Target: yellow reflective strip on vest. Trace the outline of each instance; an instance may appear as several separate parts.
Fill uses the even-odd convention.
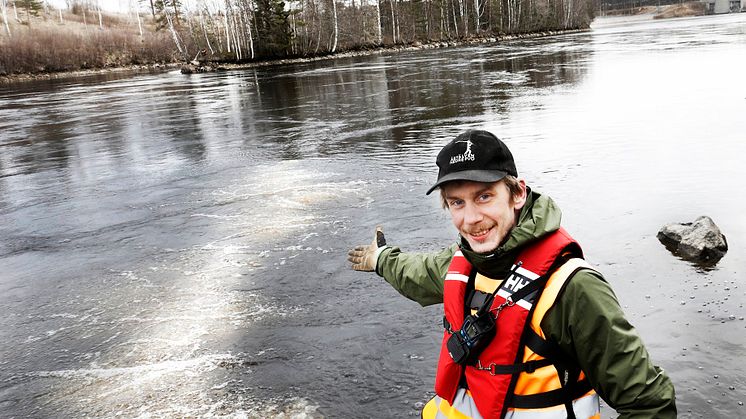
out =
[[[564,404],[559,406],[540,409],[509,409],[504,419],[567,419],[567,412]],[[600,400],[598,395],[592,391],[573,402],[573,410],[577,419],[600,419]]]
[[[482,418],[477,410],[469,391],[459,388],[452,407],[446,400],[436,396],[425,405],[422,411],[422,419],[478,419]],[[508,409],[505,419],[566,419],[567,413],[564,404],[554,407],[538,409]],[[594,391],[590,392],[573,402],[573,410],[577,419],[600,419],[600,399]]]
[[[421,413],[421,417],[424,419],[437,419],[439,403],[440,400],[443,400],[440,397],[436,396],[429,400],[425,405]]]
[[[578,258],[572,258],[564,264],[552,274],[547,283],[535,308],[531,321],[531,327],[541,338],[546,338],[540,326],[540,322],[544,317],[546,313],[554,304],[564,284],[572,273],[579,267],[592,268],[585,260]]]
[[[449,404],[447,400],[441,398],[437,395],[432,399],[423,407],[422,414],[422,419],[483,419],[478,411],[473,399],[471,396],[471,392],[459,387],[454,400],[453,405]]]

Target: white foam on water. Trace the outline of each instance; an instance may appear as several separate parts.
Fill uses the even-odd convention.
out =
[[[151,381],[165,374],[196,370],[209,371],[218,367],[218,362],[234,358],[232,354],[216,354],[212,355],[204,355],[193,359],[177,360],[169,360],[157,363],[137,365],[126,367],[114,367],[110,368],[96,367],[87,368],[66,370],[38,371],[28,374],[32,376],[46,378],[50,377],[71,380],[86,378],[108,379],[119,376],[129,376],[134,380],[129,385],[133,386],[141,384],[145,381]],[[99,397],[106,397],[104,393]]]
[[[143,412],[133,418],[138,419],[147,419],[167,417],[197,417],[221,419],[264,419],[268,418],[283,419],[311,419],[324,418],[318,411],[319,407],[306,400],[295,397],[284,401],[272,400],[250,400],[243,399],[238,402],[243,405],[252,407],[247,408],[237,408],[231,403],[221,400],[214,401],[196,410],[187,406],[170,406],[165,408]]]
[[[315,405],[304,399],[295,398],[288,400],[283,403],[277,403],[263,406],[253,409],[234,412],[232,414],[219,417],[239,417],[234,415],[246,414],[246,418],[266,418],[271,417],[277,419],[302,419],[319,418],[323,417],[317,411],[319,406]]]
[[[238,215],[226,215],[208,214],[196,213],[189,216],[194,217],[199,217],[212,218],[226,220],[230,220],[235,219],[241,217]]]
[[[78,315],[70,313],[56,313],[58,314],[53,314],[49,315],[49,318],[57,318],[74,319],[79,317]]]
[[[250,365],[228,352],[235,337],[253,325],[268,319],[296,315],[302,308],[280,304],[273,296],[262,295],[262,290],[245,292],[246,285],[262,281],[264,269],[289,269],[287,261],[301,253],[310,251],[326,253],[331,250],[297,244],[288,247],[285,242],[299,243],[318,236],[317,228],[336,228],[333,220],[325,219],[321,214],[324,206],[364,202],[367,197],[365,182],[333,181],[334,175],[309,172],[297,162],[284,161],[255,167],[256,172],[250,176],[243,175],[219,189],[206,193],[212,205],[205,205],[204,192],[198,197],[200,212],[183,215],[187,218],[199,218],[206,243],[179,249],[163,249],[139,268],[110,271],[112,294],[99,308],[83,314],[77,321],[86,333],[94,324],[97,332],[90,335],[91,340],[101,337],[94,350],[77,357],[88,363],[87,368],[38,371],[33,376],[42,380],[52,380],[53,399],[86,416],[167,417],[261,417],[304,418],[317,417],[318,406],[305,399],[254,400],[249,389],[236,395],[241,384],[226,384],[232,367],[250,373]],[[214,208],[221,213],[212,213],[204,208]],[[65,329],[50,330],[54,335]],[[28,343],[41,338],[29,337]],[[262,351],[254,357],[267,356]],[[118,314],[111,319],[111,311]]]

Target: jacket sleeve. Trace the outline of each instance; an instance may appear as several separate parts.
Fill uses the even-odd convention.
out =
[[[576,359],[595,390],[623,419],[659,418],[676,418],[675,394],[672,382],[662,369],[654,365],[640,337],[634,328],[626,319],[614,293],[608,283],[595,271],[581,270],[567,283],[566,288],[554,307],[550,309],[541,324],[545,334],[552,337],[568,355]]]
[[[376,272],[381,276],[401,294],[423,306],[435,304],[443,302],[443,282],[451,259],[457,246],[453,245],[437,253],[428,254],[403,252],[397,247],[387,248],[380,253],[377,261]]]

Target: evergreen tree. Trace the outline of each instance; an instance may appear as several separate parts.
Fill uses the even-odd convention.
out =
[[[35,16],[39,16],[39,12],[42,10],[43,6],[42,2],[39,0],[16,0],[15,3],[17,6],[25,10],[26,16],[26,22],[30,27],[30,17],[31,15]]]
[[[263,56],[285,56],[290,49],[291,31],[288,18],[290,12],[286,10],[284,1],[280,0],[256,0],[256,5],[255,18],[257,35],[258,55]]]

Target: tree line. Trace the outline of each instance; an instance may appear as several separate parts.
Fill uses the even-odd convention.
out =
[[[180,0],[131,0],[130,12],[126,16],[103,13],[98,0],[70,0],[64,14],[62,10],[55,10],[41,0],[0,0],[4,28],[0,44],[6,51],[22,53],[20,43],[33,43],[46,37],[60,43],[62,38],[71,36],[72,50],[85,49],[91,39],[106,39],[109,44],[96,46],[112,53],[96,61],[93,66],[126,65],[129,58],[134,63],[157,59],[164,60],[162,51],[143,51],[144,48],[166,48],[171,56],[170,61],[191,61],[195,59],[222,62],[241,62],[253,60],[292,57],[305,57],[390,46],[461,40],[473,38],[588,27],[595,13],[594,0],[194,0],[184,3]],[[73,23],[101,31],[118,31],[118,34],[92,34],[67,26]],[[36,70],[53,71],[68,69],[72,64],[40,65]],[[13,58],[3,61],[0,57],[0,72],[13,71]],[[33,15],[41,15],[47,24],[34,30]],[[60,53],[51,48],[40,55]],[[170,46],[163,45],[166,38]],[[13,30],[9,22],[16,24]]]
[[[259,58],[309,56],[382,46],[468,39],[468,38],[588,27],[594,15],[594,0],[312,0],[224,0],[219,4],[198,3],[190,8],[180,7],[179,0],[158,0],[152,11],[155,17],[166,22],[174,37],[187,36],[196,50],[207,49],[210,54],[242,60]],[[179,9],[181,14],[181,29],[177,28]]]

